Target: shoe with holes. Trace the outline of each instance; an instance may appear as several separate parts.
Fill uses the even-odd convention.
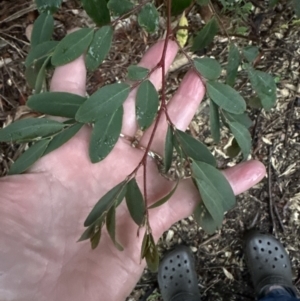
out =
[[[247,266],[249,270],[254,287],[256,295],[260,297],[266,294],[272,286],[276,286],[282,287],[290,293],[291,295],[296,296],[297,293],[292,283],[292,271],[289,257],[283,245],[271,235],[263,234],[255,230],[249,230],[245,236],[245,255]]]
[[[189,247],[183,246],[178,246],[170,252],[165,255],[160,264],[158,274],[158,281],[162,297],[164,301],[200,301],[200,293],[198,287],[197,274],[196,276],[194,257]]]

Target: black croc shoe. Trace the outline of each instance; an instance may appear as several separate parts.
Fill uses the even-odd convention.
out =
[[[200,301],[200,295],[198,287],[198,283],[195,268],[194,258],[190,248],[183,246],[178,246],[170,252],[166,254],[160,264],[158,274],[158,281],[162,297],[164,301]]]
[[[257,296],[261,296],[265,294],[270,286],[276,285],[284,287],[288,291],[295,296],[297,293],[292,283],[292,271],[289,257],[283,245],[271,235],[263,234],[255,230],[249,230],[245,236],[245,255],[247,266],[249,270],[254,287]]]

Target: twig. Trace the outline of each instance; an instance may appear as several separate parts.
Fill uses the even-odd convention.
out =
[[[272,178],[271,180],[272,174],[272,167],[271,163],[272,153],[272,148],[270,145],[269,150],[269,155],[268,172],[268,186],[269,202],[269,206],[270,216],[272,224],[272,234],[275,234],[275,237],[277,237],[275,220],[274,219],[273,203],[272,192]]]
[[[198,247],[201,247],[209,243],[214,240],[218,239],[220,237],[220,233],[218,233],[214,235],[209,238],[200,244]]]
[[[294,102],[295,104],[294,99],[291,103],[287,118],[287,120],[285,128],[285,137],[284,144],[285,148],[287,146],[288,138],[288,132],[291,122],[291,120],[293,115],[294,107]]]
[[[277,208],[276,204],[274,204],[274,211],[277,218],[280,226],[283,232],[285,232],[285,228],[283,224],[282,220],[278,211],[278,206]]]
[[[3,20],[0,21],[0,25],[1,24],[5,22],[9,22],[14,20],[36,9],[36,5],[35,4],[31,4],[30,6],[21,10],[20,10],[12,15],[11,15]]]

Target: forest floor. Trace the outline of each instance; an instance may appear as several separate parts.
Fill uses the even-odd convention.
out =
[[[273,12],[267,7],[268,1],[259,1],[259,6],[249,17],[249,25],[251,31],[247,38],[233,37],[234,41],[241,46],[251,44],[260,46],[261,58],[257,63],[256,68],[269,73],[278,79],[276,106],[268,112],[260,109],[251,109],[249,113],[253,121],[251,131],[253,142],[251,157],[263,162],[267,169],[268,176],[257,185],[237,198],[237,206],[226,214],[222,228],[212,236],[206,235],[191,217],[176,223],[163,236],[160,242],[160,249],[162,253],[179,243],[190,246],[195,256],[202,300],[254,300],[254,295],[248,272],[245,267],[242,244],[244,230],[253,225],[268,233],[272,233],[283,242],[291,258],[295,276],[295,284],[300,289],[300,143],[299,135],[300,127],[300,79],[299,75],[300,51],[300,24],[296,22],[292,11],[284,0]],[[37,14],[32,1],[7,1],[0,1],[0,127],[11,120],[33,114],[24,104],[33,91],[26,85],[24,61],[30,48],[28,34]],[[92,93],[104,84],[126,77],[126,69],[130,64],[137,63],[147,48],[163,35],[163,30],[151,36],[145,36],[134,21],[114,35],[115,42],[109,56],[98,71],[88,74],[88,93]],[[217,158],[219,168],[223,169],[236,164],[241,160],[240,156],[230,158],[225,154],[232,137],[223,129],[221,144],[216,145],[212,142],[208,125],[208,101],[203,101],[189,128],[191,134],[207,144]],[[63,7],[55,15],[55,38],[60,39],[71,29],[92,24],[75,0],[63,2]],[[146,271],[127,301],[161,301],[155,274]],[[0,144],[0,177],[5,175],[11,162],[24,150],[23,146],[7,144]],[[206,51],[206,55],[215,57],[225,68],[227,61],[227,50],[228,38],[220,35]],[[175,63],[169,75],[168,94],[172,94],[188,68],[178,57],[179,67]],[[241,92],[247,97],[253,95],[250,86],[241,75],[238,81],[242,86]],[[198,11],[192,10],[188,16],[191,21],[199,17]],[[223,16],[229,20],[233,16]]]

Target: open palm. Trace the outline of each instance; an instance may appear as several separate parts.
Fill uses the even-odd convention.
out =
[[[123,301],[133,288],[141,275],[145,264],[140,262],[140,251],[142,235],[137,238],[137,226],[130,218],[125,203],[117,208],[117,237],[126,250],[117,252],[104,229],[99,247],[92,251],[88,242],[76,243],[83,230],[83,223],[87,215],[100,197],[126,177],[136,166],[143,155],[142,151],[132,148],[126,140],[121,138],[107,158],[100,163],[92,164],[87,153],[91,129],[86,125],[78,134],[62,147],[39,160],[27,174],[0,178],[0,300],[36,301],[53,300]],[[191,214],[195,205],[199,200],[199,196],[191,181],[187,180],[181,182],[175,194],[170,201],[161,207],[151,210],[150,221],[156,240],[175,222]],[[185,130],[192,118],[204,94],[204,86],[195,74],[188,72],[177,92],[169,103],[169,115],[179,129]],[[52,91],[64,91],[84,95],[86,74],[83,57],[67,65],[56,69],[51,85]],[[224,172],[231,184],[235,193],[240,193],[257,183],[264,176],[265,170],[260,162],[250,161],[229,169]],[[154,163],[150,157],[147,172],[149,201],[153,202],[168,192],[173,184],[160,176]],[[137,127],[135,122],[134,90],[124,104],[123,133],[134,137]],[[151,69],[159,62],[162,52],[163,42],[159,42],[151,48],[143,58],[141,65]],[[162,154],[167,122],[162,118],[151,149]],[[177,47],[174,42],[169,42],[165,66],[170,65],[176,55]],[[159,69],[150,76],[155,86],[159,88],[161,80],[161,70]],[[151,129],[142,136],[141,144],[146,145]],[[137,180],[142,188],[141,174],[137,175]]]

